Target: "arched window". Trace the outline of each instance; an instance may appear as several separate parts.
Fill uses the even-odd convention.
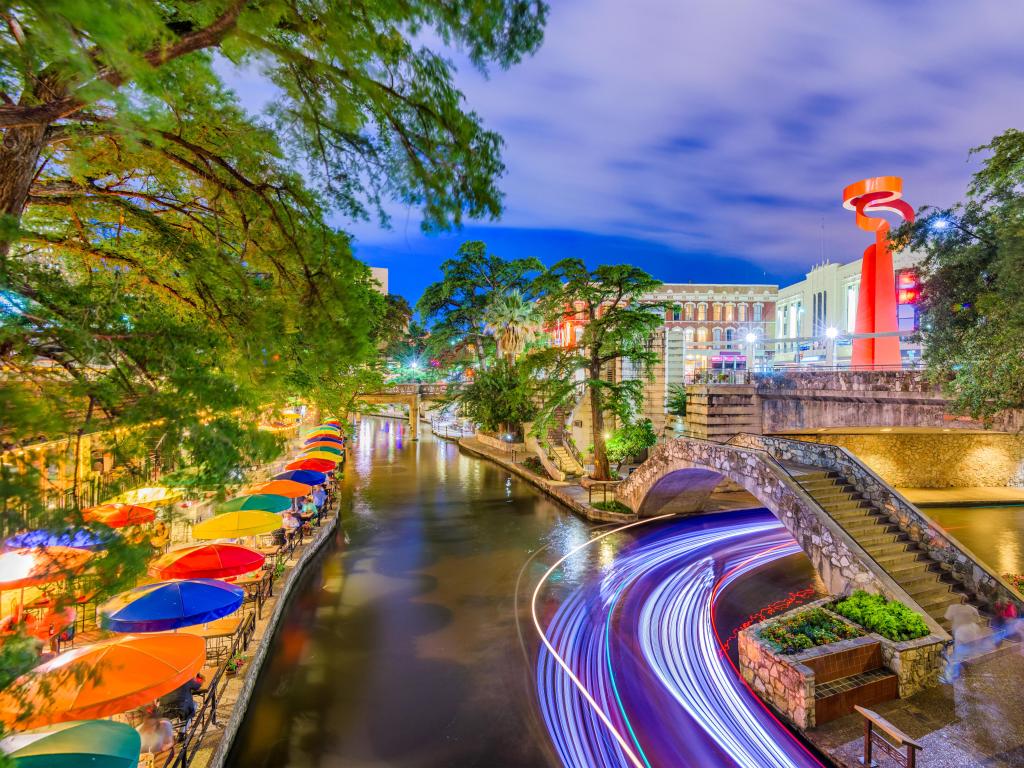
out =
[[[702,326],[697,329],[697,339],[698,343],[707,343],[707,327]]]
[[[722,307],[721,303],[716,302],[713,306],[713,312],[712,321],[721,321],[722,317]]]
[[[677,306],[672,309],[671,319],[674,321],[679,321],[681,318],[681,308]]]
[[[753,310],[753,318],[754,322],[762,322],[762,303],[755,303]]]
[[[735,305],[731,303],[725,304],[725,316],[724,318],[725,322],[734,322]]]
[[[717,327],[713,329],[713,342],[717,343],[721,342],[722,333],[722,329]]]
[[[738,322],[747,322],[747,305],[744,303],[740,303],[737,308],[738,318]]]
[[[697,310],[697,318],[698,322],[703,322],[707,320],[707,304],[702,302],[698,305]]]
[[[731,342],[734,340],[734,329],[730,328],[726,330],[726,341]]]
[[[694,340],[694,329],[691,327],[686,327],[684,334],[685,341],[687,345],[691,345]]]
[[[688,321],[694,321],[694,303],[687,303],[685,306],[685,319]]]

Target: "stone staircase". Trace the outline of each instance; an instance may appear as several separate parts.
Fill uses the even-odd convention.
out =
[[[585,470],[575,459],[570,451],[565,445],[552,443],[549,452],[549,456],[553,460],[560,470],[568,475],[581,476],[585,474]]]
[[[796,481],[872,558],[901,587],[941,626],[949,632],[950,624],[944,614],[950,604],[972,602],[969,595],[902,531],[885,515],[859,493],[837,472],[805,467],[788,466],[789,471]]]

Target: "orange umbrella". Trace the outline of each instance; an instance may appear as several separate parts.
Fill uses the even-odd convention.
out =
[[[133,525],[138,525],[154,521],[156,514],[155,510],[145,506],[122,503],[108,503],[83,510],[83,519],[89,522],[99,522],[114,528],[118,528]]]
[[[296,498],[310,494],[310,486],[289,480],[275,480],[256,488],[252,492],[253,494],[276,495],[283,496],[289,498]]]
[[[149,702],[179,687],[196,675],[205,662],[205,640],[197,635],[186,633],[157,633],[142,635],[128,635],[68,651],[22,675],[0,693],[0,720],[6,727],[17,726],[18,730],[43,726],[53,723],[106,717],[119,714]]]
[[[57,546],[29,549],[22,548],[12,550],[0,554],[0,590],[15,589],[44,584],[63,579],[82,570],[94,553],[88,550]]]
[[[344,446],[331,441],[322,440],[307,444],[303,448],[303,452],[323,448],[344,450]]]

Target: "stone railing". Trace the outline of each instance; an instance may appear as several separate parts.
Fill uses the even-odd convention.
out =
[[[839,473],[866,499],[887,515],[913,541],[963,585],[965,589],[984,605],[991,606],[996,602],[1010,601],[1016,604],[1019,611],[1024,610],[1024,597],[968,549],[890,486],[853,454],[839,446],[768,436],[740,434],[730,440],[731,444],[766,451],[780,461],[790,461]]]

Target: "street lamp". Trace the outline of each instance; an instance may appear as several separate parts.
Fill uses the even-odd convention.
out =
[[[750,367],[756,367],[756,344],[758,337],[752,330],[745,335],[745,341],[749,349]]]

